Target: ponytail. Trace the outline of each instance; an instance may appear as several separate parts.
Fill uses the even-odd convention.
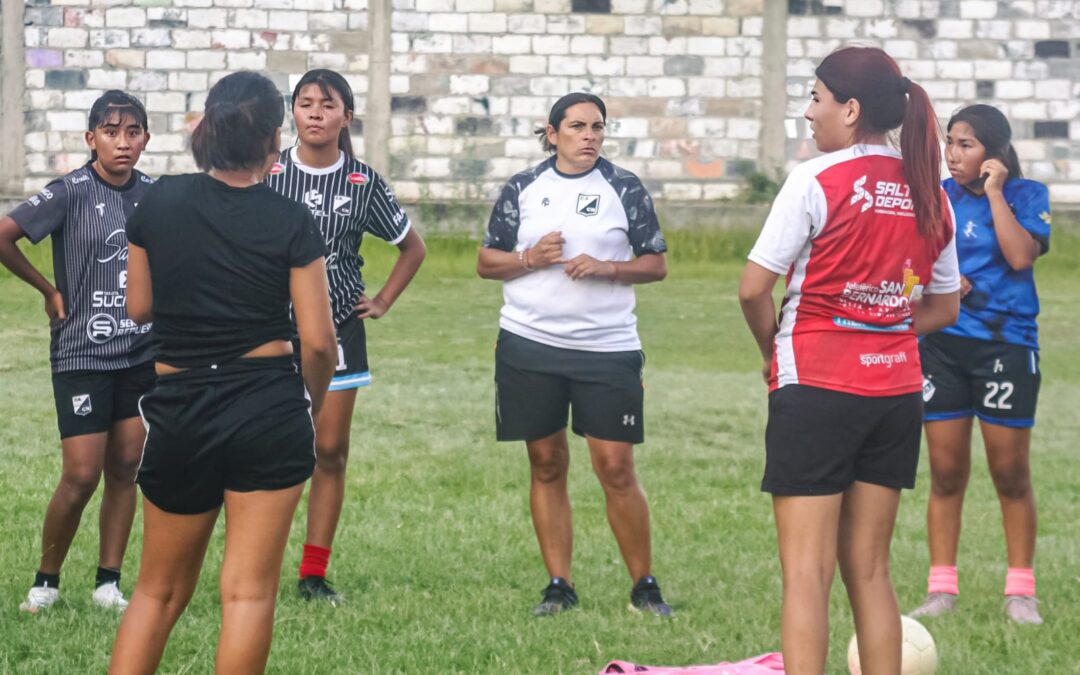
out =
[[[248,71],[241,71],[224,77],[213,86],[208,94],[204,116],[192,134],[191,146],[196,165],[204,171],[253,169],[265,164],[269,155],[277,152],[276,133],[281,127],[284,117],[282,97],[272,82],[264,76]]]
[[[896,62],[881,49],[872,47],[846,47],[829,54],[815,70],[815,74],[833,94],[838,102],[843,103],[853,98],[861,103],[856,138],[885,133],[902,125],[900,144],[904,173],[909,185],[919,233],[928,238],[936,238],[942,235],[943,207],[940,183],[941,150],[940,145],[941,132],[929,97],[922,87],[903,76]]]
[[[908,81],[907,101],[904,112],[900,137],[900,147],[905,175],[911,192],[916,220],[920,233],[929,238],[940,236],[942,230],[943,208],[940,181],[941,150],[940,145],[941,132],[929,96],[920,85]]]

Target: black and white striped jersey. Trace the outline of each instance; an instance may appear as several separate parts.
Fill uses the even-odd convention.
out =
[[[55,283],[63,298],[67,318],[52,325],[50,357],[53,372],[119,370],[143,363],[152,358],[150,336],[151,324],[138,325],[128,318],[125,305],[127,270],[127,250],[126,221],[154,180],[136,170],[126,185],[118,187],[105,182],[89,164],[50,182],[42,191],[16,207],[9,215],[35,245],[51,234]]]
[[[319,227],[329,252],[326,262],[331,303],[335,324],[340,325],[349,317],[365,288],[361,274],[364,261],[359,251],[364,232],[369,232],[391,244],[398,244],[406,236],[411,222],[383,178],[370,167],[341,153],[338,162],[326,168],[308,167],[299,161],[296,147],[283,151],[265,181],[276,192],[309,208]]]

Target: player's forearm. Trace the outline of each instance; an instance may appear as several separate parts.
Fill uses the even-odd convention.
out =
[[[377,299],[383,303],[388,310],[411,282],[426,257],[426,246],[423,239],[411,228],[403,241],[399,245],[399,255],[385,283],[376,295]]]
[[[482,247],[478,253],[477,273],[481,278],[506,281],[522,276],[530,271],[525,266],[527,262],[523,255],[519,256],[519,251],[504,251],[492,248]]]
[[[775,305],[770,292],[758,295],[746,297],[740,294],[740,305],[748,326],[757,344],[763,358],[768,359],[773,355],[774,339],[778,329],[776,318]]]
[[[1019,271],[1032,267],[1039,254],[1039,244],[1020,224],[1001,193],[988,194],[994,227],[998,242],[1006,261],[1013,270]]]
[[[927,335],[954,324],[958,318],[960,303],[960,291],[942,294],[925,294],[914,307],[912,321],[914,332],[919,336]]]
[[[641,255],[633,260],[624,262],[612,262],[615,272],[612,277],[613,281],[628,284],[644,284],[663,280],[667,274],[666,256],[662,253],[650,253]]]

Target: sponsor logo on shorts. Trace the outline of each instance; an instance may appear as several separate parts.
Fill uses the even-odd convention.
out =
[[[272,166],[269,172],[270,175],[278,175],[282,174],[285,170],[285,164],[275,162]]]
[[[928,378],[923,379],[922,395],[924,402],[928,402],[932,399],[936,392],[936,388],[932,381]]]
[[[908,362],[908,357],[906,352],[899,352],[894,354],[872,353],[864,353],[859,355],[860,364],[865,367],[884,366],[890,369],[894,363],[901,364]]]
[[[1005,368],[1000,358],[996,358],[994,362],[993,373],[999,373],[1004,372]]]
[[[356,172],[348,174],[347,178],[348,182],[354,185],[362,185],[367,182],[367,178],[362,173]]]
[[[636,420],[636,416],[631,414],[624,414],[622,418],[622,426],[635,426]]]
[[[78,395],[72,396],[72,403],[74,415],[82,416],[89,415],[92,411],[91,399],[89,394],[80,394]]]
[[[600,195],[595,195],[579,194],[578,197],[576,212],[580,215],[588,217],[597,215],[599,208]]]

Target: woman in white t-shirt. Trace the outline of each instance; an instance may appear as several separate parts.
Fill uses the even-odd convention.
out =
[[[645,361],[636,328],[634,284],[656,282],[666,277],[665,243],[648,193],[637,177],[600,157],[605,131],[606,109],[602,100],[592,94],[572,93],[560,98],[551,109],[547,126],[536,132],[551,158],[509,180],[496,202],[478,258],[479,276],[504,281],[504,297],[496,355],[496,415],[498,440],[525,440],[531,466],[531,513],[550,582],[533,613],[538,616],[555,614],[579,604],[571,575],[572,529],[567,483],[569,448],[566,430],[568,414],[572,411],[572,431],[586,438],[594,468],[605,492],[608,517],[632,579],[631,608],[665,616],[672,614],[652,573],[648,506],[633,469],[633,445],[644,441],[642,373]]]

